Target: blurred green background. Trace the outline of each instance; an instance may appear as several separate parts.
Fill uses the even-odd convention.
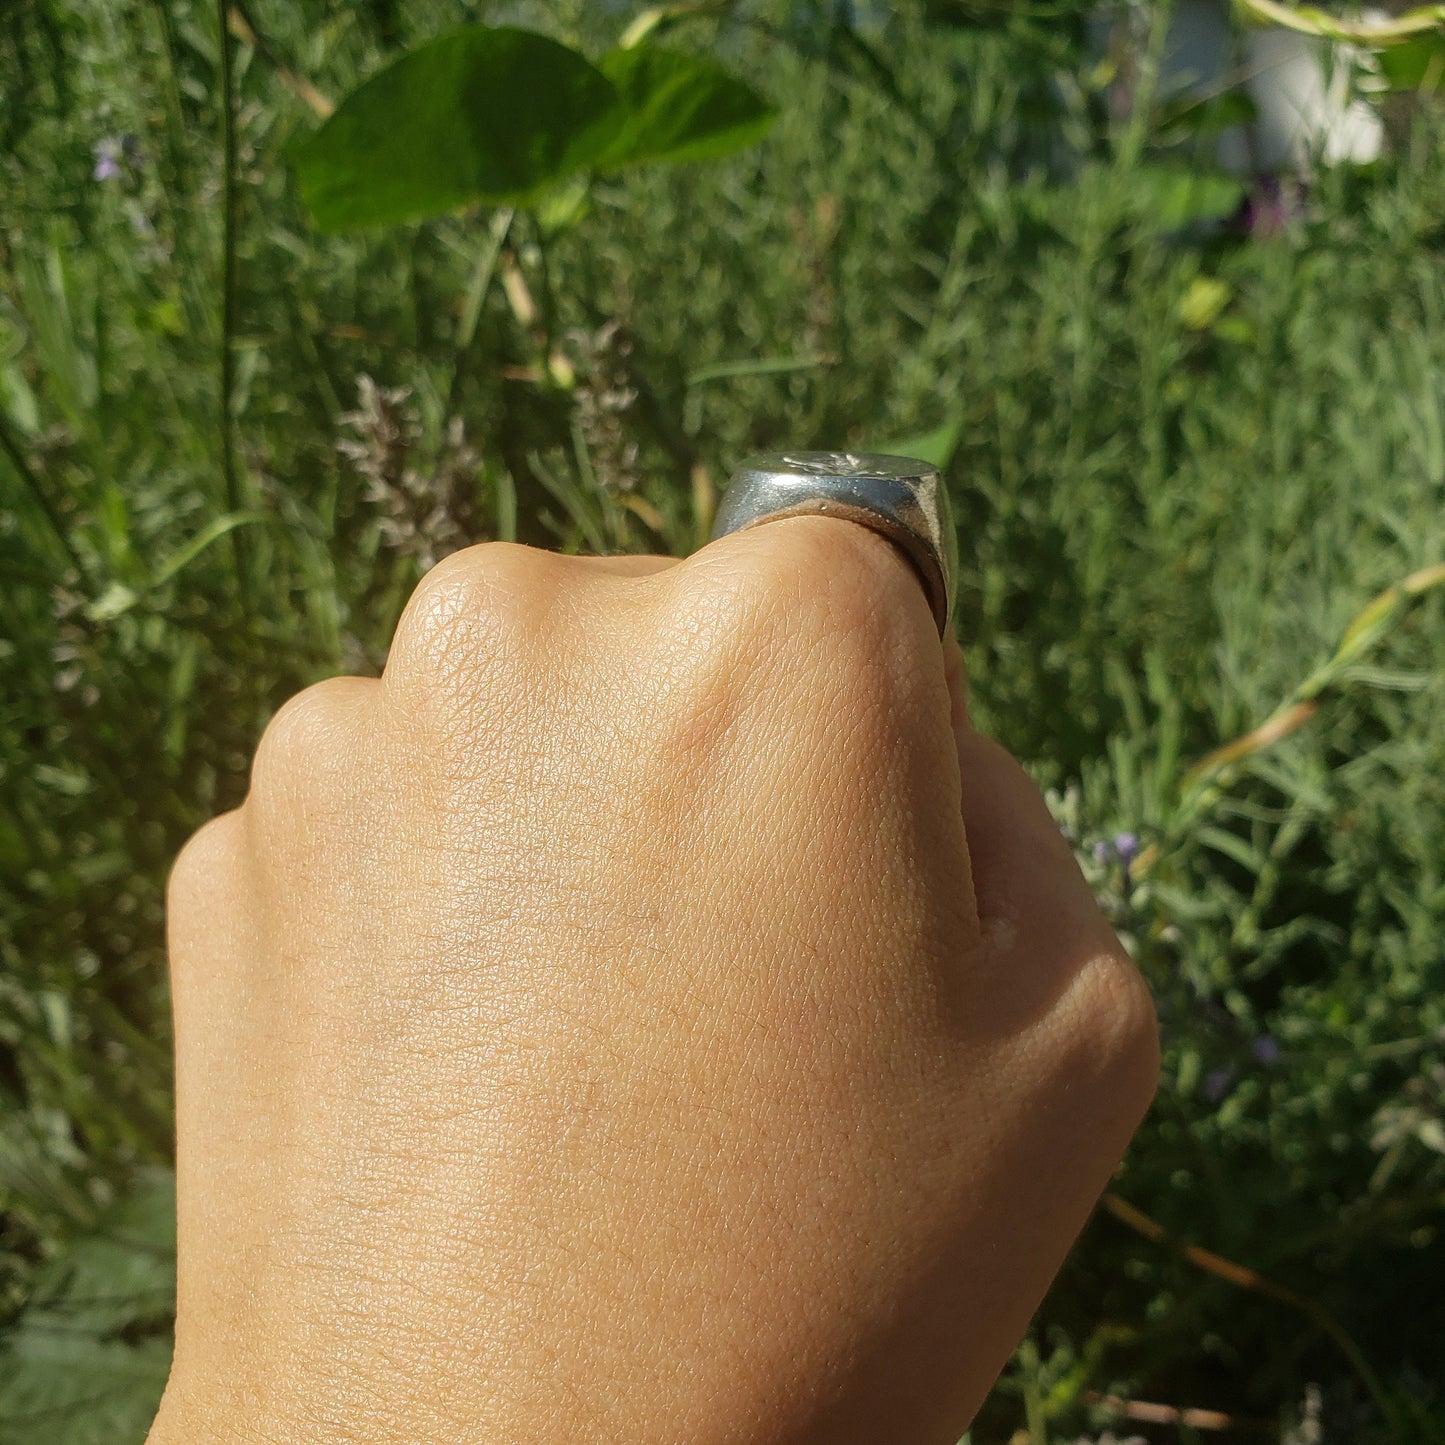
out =
[[[1256,144],[1263,106],[1242,17],[1204,16],[1230,38],[1227,64],[1191,68],[1180,38],[1209,5],[715,0],[663,7],[399,0],[7,0],[0,37],[0,1443],[141,1442],[166,1373],[173,1302],[170,1072],[161,903],[168,864],[190,829],[243,796],[251,748],[276,705],[318,677],[379,670],[399,607],[430,562],[467,541],[502,536],[560,549],[690,551],[706,534],[718,489],[746,453],[779,445],[904,450],[942,462],[957,505],[964,570],[957,610],[979,721],[1028,763],[1156,993],[1164,1032],[1165,1076],[1153,1115],[973,1432],[974,1445],[1144,1440],[1417,1443],[1445,1439],[1445,403],[1445,120],[1434,97],[1443,44],[1428,28],[1395,45],[1320,49],[1319,74],[1380,143],[1330,165],[1323,131],[1271,162]],[[777,107],[766,133],[714,159],[607,169],[408,223],[323,234],[299,194],[292,145],[383,64],[458,23],[537,28],[596,59],[626,39],[711,58]]]

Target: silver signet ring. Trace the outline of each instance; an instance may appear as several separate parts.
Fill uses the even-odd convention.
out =
[[[824,515],[854,522],[885,536],[905,554],[921,580],[942,637],[951,614],[957,569],[957,541],[948,496],[938,469],[923,461],[890,455],[819,452],[795,452],[750,457],[734,472],[717,514],[712,535],[714,539],[773,520],[804,515]]]

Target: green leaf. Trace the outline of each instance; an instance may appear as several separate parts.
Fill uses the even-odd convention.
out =
[[[1197,223],[1221,220],[1234,213],[1246,195],[1245,183],[1228,175],[1172,167],[1144,165],[1138,168],[1132,176],[1134,209],[1141,219],[1164,231],[1180,230]]]
[[[35,764],[30,773],[36,783],[69,797],[81,797],[93,790],[94,782],[87,774],[69,768],[48,764]]]
[[[82,427],[94,408],[99,396],[98,371],[92,336],[88,336],[82,319],[90,304],[81,279],[85,268],[77,266],[68,237],[56,226],[42,255],[20,250],[13,261],[13,277],[36,360],[51,398],[73,427]]]
[[[757,357],[720,362],[698,368],[688,373],[685,378],[685,386],[692,388],[718,381],[746,377],[795,373],[801,371],[820,369],[832,363],[827,358],[814,355],[791,357]]]
[[[1445,86],[1445,37],[1437,33],[1428,33],[1396,45],[1380,48],[1376,57],[1380,71],[1392,90],[1414,90],[1424,87],[1433,91]]]
[[[918,459],[943,470],[948,466],[956,452],[962,436],[964,418],[961,413],[955,413],[940,426],[928,432],[915,434],[903,439],[890,441],[868,449],[886,454]]]
[[[1257,105],[1246,90],[1234,89],[1200,99],[1188,94],[1172,97],[1161,105],[1156,120],[1156,140],[1163,144],[1174,144],[1191,137],[1215,137],[1232,128],[1248,124],[1257,119]]]
[[[1436,1118],[1428,1118],[1421,1121],[1415,1131],[1416,1138],[1428,1148],[1437,1153],[1445,1154],[1445,1123]]]
[[[546,188],[536,199],[534,212],[538,226],[545,236],[554,237],[572,230],[584,220],[591,211],[591,182],[589,176],[578,174],[557,185]]]
[[[141,1445],[152,1422],[167,1380],[172,1352],[169,1339],[149,1339],[134,1345],[91,1337],[22,1335],[12,1349],[0,1355],[5,1378],[0,1383],[0,1439],[44,1441],[48,1445]]]
[[[266,514],[251,512],[225,513],[214,519],[199,531],[197,535],[178,549],[157,568],[151,580],[152,587],[158,587],[169,581],[188,566],[210,546],[236,528],[270,521]]]
[[[702,160],[721,156],[753,144],[769,129],[778,113],[764,97],[708,59],[647,45],[611,51],[599,60],[599,67],[621,94],[621,109],[613,132],[597,164],[604,170],[645,162]]]
[[[441,36],[394,61],[347,96],[331,118],[292,152],[302,195],[321,229],[330,230],[392,223],[439,214],[472,202],[514,203],[594,162],[617,128],[618,95],[611,82],[580,54],[544,36],[514,28],[467,27]]]
[[[84,609],[85,616],[93,622],[102,623],[113,620],[131,609],[139,599],[132,589],[119,582],[112,581],[100,597],[88,604]]]
[[[95,1230],[45,1266],[21,1320],[17,1336],[55,1331],[111,1336],[137,1321],[165,1315],[174,1309],[175,1239],[174,1181],[169,1172],[153,1171],[106,1212]]]
[[[713,15],[725,15],[732,7],[734,0],[673,0],[673,2],[654,6],[639,13],[626,27],[618,42],[620,49],[629,49],[639,45],[662,29],[687,19]]]
[[[171,1358],[170,1324],[174,1313],[175,1270],[173,1177],[158,1172],[147,1177],[105,1215],[97,1229],[47,1264],[20,1321],[0,1346],[0,1439],[46,1440],[47,1445],[112,1445],[143,1442],[165,1386]]]
[[[1205,331],[1211,327],[1232,299],[1233,292],[1225,282],[1211,276],[1196,276],[1179,301],[1177,313],[1184,325],[1191,331]]]
[[[1258,876],[1266,868],[1266,860],[1259,850],[1242,838],[1221,828],[1211,825],[1203,825],[1196,830],[1197,841],[1229,858],[1253,875]]]

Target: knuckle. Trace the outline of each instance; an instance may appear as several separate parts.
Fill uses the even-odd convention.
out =
[[[469,671],[479,662],[516,655],[525,642],[525,636],[545,614],[556,583],[553,555],[511,543],[489,542],[464,549],[437,563],[418,584],[398,624],[385,672],[393,685],[419,679],[428,687]]]
[[[277,802],[285,803],[318,782],[331,785],[342,770],[349,771],[355,763],[357,678],[333,678],[314,684],[287,701],[273,717],[262,734],[253,762],[247,806],[259,806],[264,812]]]
[[[774,528],[775,536],[756,554],[766,583],[796,611],[801,624],[832,639],[853,637],[876,638],[890,618],[878,560],[888,544],[856,523],[810,517],[800,525]]]
[[[247,895],[247,848],[243,818],[238,809],[209,820],[183,845],[172,865],[166,888],[166,948],[173,1006],[179,1013],[188,1007],[194,980],[214,975],[217,925],[236,917],[237,901]]]
[[[222,880],[236,872],[241,857],[240,814],[232,811],[211,819],[195,832],[181,848],[170,870],[166,893],[167,915],[173,919],[204,906]]]
[[[581,629],[577,614],[584,604],[575,560],[512,543],[483,543],[447,557],[422,579],[400,619],[382,681],[390,718],[409,737],[415,757],[431,759],[453,781],[472,776],[475,768],[489,766],[487,742],[526,731],[538,715],[541,698],[565,686],[571,656],[562,643]]]
[[[734,661],[746,667],[748,660],[762,658],[782,631],[782,612],[765,588],[760,586],[747,559],[728,558],[725,565],[696,569],[679,569],[662,648],[678,668],[690,673],[700,668],[709,676],[717,675],[720,666]]]
[[[646,687],[651,699],[646,715],[667,757],[666,772],[690,760],[700,766],[733,738],[739,723],[758,710],[771,712],[781,699],[780,683],[789,688],[806,687],[809,663],[800,656],[798,612],[782,585],[755,551],[741,551],[713,559],[714,565],[680,570],[654,643],[655,674]]]
[[[727,621],[739,645],[756,653],[766,647],[792,665],[800,655],[823,658],[865,684],[869,677],[895,682],[900,662],[910,672],[921,650],[916,621],[922,594],[905,561],[893,555],[892,544],[856,523],[807,516],[770,523],[739,535],[723,566],[710,567],[699,577],[727,598],[711,596],[708,600],[714,619]]]
[[[1136,965],[1120,945],[1090,957],[1072,989],[1070,1001],[1082,1043],[1092,1056],[1094,1066],[1122,1096],[1146,1106],[1157,1088],[1160,1069],[1160,1044],[1157,1012],[1150,990]]]
[[[919,585],[893,545],[861,525],[834,519],[808,519],[813,525],[797,527],[781,539],[770,564],[773,593],[787,599],[796,619],[795,643],[832,668],[842,686],[862,713],[896,707],[914,695],[925,674],[932,635]],[[919,632],[918,615],[921,610],[930,631]]]
[[[856,522],[829,521],[827,537],[817,536],[808,564],[818,572],[817,590],[830,583],[828,594],[831,606],[856,619],[864,615],[887,624],[893,637],[912,636],[921,619],[921,635],[931,641],[937,636],[922,587],[913,566],[896,543]]]
[[[753,723],[812,737],[839,778],[855,766],[865,775],[896,754],[942,704],[941,670],[909,607],[928,613],[907,566],[889,555],[892,545],[855,523],[801,517],[765,525],[724,540],[666,576],[667,598],[657,645],[663,687],[650,690],[660,702],[661,738],[672,761],[701,765],[719,749],[758,735]],[[894,593],[911,587],[920,597],[896,597]]]

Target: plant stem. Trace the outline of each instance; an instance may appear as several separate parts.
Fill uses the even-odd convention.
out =
[[[61,517],[2,416],[0,416],[0,446],[29,490],[74,569],[84,577],[85,568],[65,528]]]
[[[1180,784],[1180,810],[1174,822],[1177,837],[1187,832],[1195,820],[1214,805],[1237,777],[1237,765],[1298,731],[1318,713],[1324,695],[1344,680],[1347,668],[1385,636],[1416,599],[1445,584],[1445,561],[1416,570],[1377,595],[1349,624],[1330,659],[1303,681],[1291,696],[1257,727],[1208,753],[1185,772]],[[1147,876],[1166,848],[1157,841],[1145,849],[1132,865],[1136,878]]]
[[[1441,27],[1441,13],[1435,5],[1419,7],[1383,20],[1354,21],[1343,20],[1314,7],[1297,8],[1272,0],[1237,0],[1246,18],[1257,23],[1272,23],[1303,34],[1356,44],[1382,46],[1401,43],[1413,36],[1426,34]]]
[[[1174,8],[1172,0],[1167,0],[1151,9],[1147,44],[1138,65],[1129,116],[1116,152],[1116,166],[1122,172],[1138,165],[1149,134],[1154,104],[1158,91],[1167,39]]]
[[[165,189],[165,209],[188,319],[197,338],[213,339],[216,320],[202,283],[204,255],[199,239],[189,224],[188,208],[196,190],[188,148],[188,137],[179,82],[174,28],[166,0],[151,0],[150,8],[164,62],[160,75],[164,103],[166,151],[172,175]]]
[[[236,39],[256,50],[273,69],[283,85],[306,104],[316,116],[325,121],[335,112],[335,103],[304,76],[290,68],[279,55],[264,34],[260,32],[244,4],[237,0],[229,0],[227,18],[229,29]]]
[[[1381,593],[1351,620],[1330,660],[1298,686],[1293,697],[1279,707],[1267,720],[1249,733],[1217,749],[1195,764],[1184,777],[1184,789],[1204,783],[1236,762],[1266,748],[1297,730],[1316,713],[1322,693],[1339,683],[1348,667],[1387,633],[1414,599],[1445,583],[1445,562],[1416,570]]]
[[[222,469],[227,510],[232,514],[243,510],[236,456],[233,413],[234,361],[233,344],[236,320],[236,143],[234,117],[234,82],[226,0],[217,0],[218,40],[220,49],[221,129],[223,159],[222,196],[222,331],[220,342],[219,368]],[[241,529],[232,529],[230,536],[238,587],[244,611],[248,611],[248,555]]]
[[[492,218],[487,237],[478,255],[464,298],[458,329],[447,401],[447,416],[455,414],[467,358],[475,338],[485,297],[496,274],[506,240],[515,216],[515,208],[505,207],[496,212]]]
[[[1154,1219],[1113,1192],[1107,1192],[1101,1200],[1101,1207],[1115,1219],[1147,1240],[1174,1250],[1195,1267],[1235,1286],[1273,1299],[1299,1312],[1332,1340],[1349,1363],[1363,1387],[1386,1421],[1394,1423],[1397,1413],[1377,1376],[1356,1343],[1340,1323],[1323,1305],[1214,1252],[1180,1241]]]

